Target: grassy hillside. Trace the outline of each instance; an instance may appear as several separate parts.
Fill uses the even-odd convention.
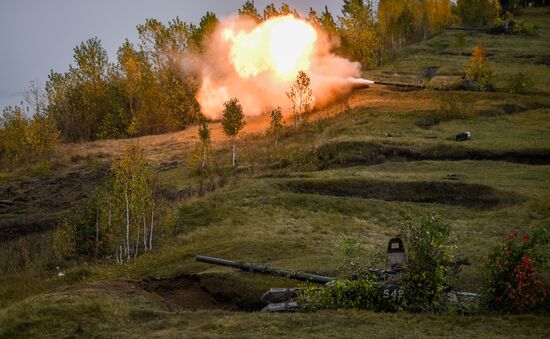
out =
[[[2,211],[15,232],[4,239],[0,255],[5,271],[0,280],[0,337],[50,336],[55,337],[93,336],[108,337],[122,336],[143,337],[209,336],[269,337],[273,335],[359,337],[421,337],[444,336],[469,337],[544,337],[550,334],[547,315],[467,317],[451,314],[391,314],[341,310],[293,314],[268,314],[250,313],[260,307],[259,296],[269,287],[297,286],[297,282],[195,263],[194,255],[203,254],[334,276],[348,275],[339,248],[343,237],[351,237],[364,243],[363,265],[383,265],[386,241],[397,233],[400,224],[408,215],[417,218],[433,211],[452,224],[457,246],[475,263],[462,272],[458,288],[477,292],[482,280],[482,258],[513,229],[528,231],[537,226],[550,224],[550,44],[550,13],[540,10],[527,12],[524,19],[539,26],[537,37],[467,33],[468,51],[481,40],[486,43],[492,67],[500,77],[496,93],[421,91],[403,91],[377,86],[355,92],[313,115],[311,123],[298,132],[288,129],[277,147],[264,134],[267,117],[249,121],[239,146],[240,168],[234,174],[220,165],[229,163],[229,149],[218,124],[213,124],[214,160],[220,169],[206,185],[213,185],[213,191],[201,196],[193,193],[201,179],[191,174],[186,164],[197,141],[195,128],[173,134],[138,139],[150,158],[160,169],[160,180],[166,197],[164,222],[169,230],[161,246],[126,265],[104,264],[80,264],[56,269],[51,248],[51,225],[42,226],[40,219],[66,209],[66,203],[44,203],[52,190],[71,201],[87,195],[112,159],[116,158],[127,141],[104,141],[79,145],[63,145],[54,159],[47,163],[0,176],[3,198],[38,193],[29,204],[19,200]],[[407,47],[386,66],[364,75],[368,78],[412,81],[414,73],[427,66],[441,67],[434,83],[447,81],[465,71],[470,57],[452,55],[450,48],[456,32],[444,32],[421,44]],[[533,78],[536,86],[527,94],[506,94],[507,77],[521,70]],[[449,116],[441,113],[442,104],[450,102],[466,114]],[[472,132],[473,140],[457,144],[452,137],[463,130]],[[542,267],[542,275],[550,282],[550,267]],[[25,214],[34,216],[32,222],[23,223]]]

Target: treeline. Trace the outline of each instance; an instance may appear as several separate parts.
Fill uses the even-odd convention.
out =
[[[47,115],[45,99],[41,93],[39,84],[32,81],[30,86],[24,93],[24,98],[27,104],[26,107],[22,101],[20,106],[9,106],[4,108],[0,120],[0,168],[4,169],[8,168],[12,168],[22,163],[35,161],[50,155],[54,151],[55,147],[60,141],[60,134],[53,120]]]
[[[110,63],[106,52],[98,38],[92,38],[82,43],[74,49],[74,63],[66,73],[60,74],[52,71],[46,84],[46,92],[48,103],[47,112],[62,133],[63,140],[68,142],[101,138],[117,138],[162,133],[179,130],[198,120],[200,111],[195,95],[197,88],[197,81],[191,76],[183,73],[175,66],[180,53],[189,49],[200,50],[205,37],[212,32],[218,21],[214,14],[208,12],[197,26],[183,22],[178,17],[166,25],[154,19],[149,19],[143,24],[137,27],[140,43],[136,46],[126,40],[117,53],[117,63]]]

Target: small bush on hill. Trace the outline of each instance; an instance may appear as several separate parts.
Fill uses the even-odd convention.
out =
[[[535,26],[514,18],[512,14],[508,13],[508,15],[504,18],[499,18],[495,21],[495,25],[489,31],[494,34],[520,34],[529,36],[533,36],[537,35],[537,32]]]
[[[468,79],[472,82],[472,88],[481,91],[495,91],[495,79],[494,72],[490,68],[488,63],[486,49],[484,44],[480,43],[474,48],[471,59],[468,71],[467,72]]]
[[[419,222],[406,221],[402,228],[402,237],[406,246],[407,262],[404,271],[402,288],[405,292],[406,307],[413,310],[433,310],[441,308],[444,302],[444,290],[454,282],[454,272],[450,266],[446,265],[455,259],[452,252],[456,247],[450,243],[451,225],[435,215],[431,215],[422,218]]]
[[[540,228],[529,234],[525,232],[522,236],[516,231],[507,236],[503,244],[496,247],[490,252],[485,264],[486,286],[483,293],[488,309],[504,312],[522,312],[535,310],[547,301],[548,293],[545,284],[539,276],[537,267],[548,260],[548,244],[550,244],[550,231],[545,228]]]
[[[428,129],[442,122],[454,120],[464,120],[472,118],[474,114],[472,110],[471,104],[466,102],[463,98],[463,93],[445,92],[437,97],[439,104],[439,109],[426,112],[415,124],[421,128]]]
[[[509,79],[509,86],[508,91],[511,93],[516,93],[523,94],[527,93],[531,90],[534,85],[534,81],[528,74],[521,72],[512,75]]]

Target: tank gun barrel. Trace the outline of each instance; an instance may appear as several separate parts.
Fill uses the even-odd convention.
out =
[[[321,284],[325,284],[335,280],[335,278],[324,276],[299,272],[294,272],[287,270],[275,268],[271,268],[266,266],[223,259],[200,255],[196,255],[196,261],[222,266],[236,268],[245,271],[280,276],[290,278],[295,280],[311,282]]]

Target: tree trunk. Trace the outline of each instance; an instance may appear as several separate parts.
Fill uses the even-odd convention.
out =
[[[149,250],[152,250],[153,230],[154,224],[154,212],[155,204],[154,195],[155,189],[155,185],[154,183],[153,194],[152,204],[151,217],[150,233],[149,238]]]
[[[98,254],[98,249],[99,243],[98,245],[99,235],[99,205],[96,209],[96,237],[95,256],[97,260]]]
[[[203,145],[203,153],[202,166],[203,170],[206,166],[206,145]]]
[[[233,139],[232,152],[232,166],[235,167],[236,165],[236,143],[235,139]]]
[[[128,193],[129,192],[125,191],[126,212],[126,244],[127,256],[128,262],[131,258],[130,249],[130,223],[129,206],[129,202]]]
[[[135,259],[138,255],[140,235],[139,224],[137,228],[136,242],[134,256]]]
[[[147,239],[148,233],[146,227],[146,217],[144,212],[143,217],[143,223],[144,227],[143,228],[143,232],[144,236],[143,237],[144,251],[147,251],[148,249],[148,243]]]

